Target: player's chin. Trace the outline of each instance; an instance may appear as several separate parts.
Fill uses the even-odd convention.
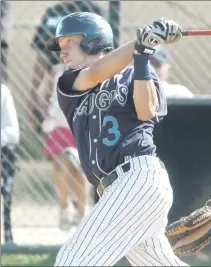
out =
[[[79,65],[77,64],[73,64],[73,62],[69,62],[68,64],[65,64],[67,69],[78,69],[79,67]]]

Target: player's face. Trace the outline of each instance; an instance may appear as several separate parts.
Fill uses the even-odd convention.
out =
[[[75,35],[73,36],[59,37],[58,40],[59,45],[61,49],[60,56],[64,62],[64,63],[69,70],[71,68],[74,69],[84,65],[85,59],[87,55],[81,50],[80,45],[81,40],[82,42],[83,36],[81,35]]]

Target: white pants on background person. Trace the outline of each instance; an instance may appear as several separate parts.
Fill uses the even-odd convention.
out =
[[[167,216],[172,205],[173,195],[167,172],[162,166],[158,158],[151,156],[140,156],[130,160],[130,171],[124,172],[120,165],[115,169],[118,174],[118,178],[109,186],[105,189],[104,193],[89,216],[83,220],[76,232],[62,247],[57,256],[55,266],[112,266],[125,256],[133,266],[188,266],[176,257],[164,233],[168,222]]]

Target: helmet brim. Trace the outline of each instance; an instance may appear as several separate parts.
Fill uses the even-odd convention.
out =
[[[60,47],[58,43],[57,38],[53,37],[55,38],[52,38],[48,40],[47,40],[45,45],[48,50],[51,51],[61,51]]]

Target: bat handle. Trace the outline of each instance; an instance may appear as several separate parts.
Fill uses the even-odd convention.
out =
[[[183,31],[182,32],[182,36],[211,36],[211,30],[185,30]]]

